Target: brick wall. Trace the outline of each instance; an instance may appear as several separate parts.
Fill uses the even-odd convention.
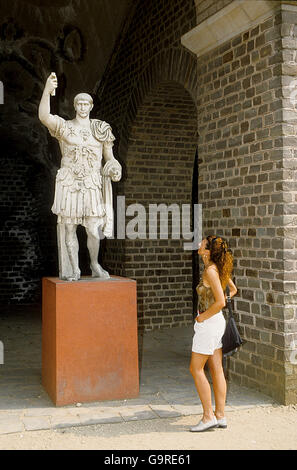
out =
[[[203,213],[206,233],[219,233],[229,239],[235,258],[235,276],[238,292],[235,302],[235,309],[242,333],[247,342],[229,364],[229,376],[245,385],[254,387],[272,395],[283,402],[291,400],[295,392],[287,387],[287,371],[291,370],[292,383],[296,384],[296,375],[287,358],[292,349],[289,345],[296,334],[296,264],[296,191],[294,180],[296,164],[294,160],[296,140],[294,126],[286,121],[287,102],[283,95],[282,80],[286,80],[288,65],[283,65],[283,57],[288,62],[293,58],[294,28],[284,24],[284,17],[279,13],[274,17],[232,39],[198,60],[198,107],[199,155],[202,162],[199,169],[199,196],[204,209]],[[281,37],[285,30],[289,36],[285,49]]]
[[[127,23],[123,29],[123,33],[111,59],[104,76],[98,85],[97,93],[99,104],[96,110],[98,116],[111,123],[120,144],[120,151],[119,158],[125,159],[126,146],[129,135],[129,125],[133,123],[138,107],[152,87],[161,80],[167,79],[179,82],[190,92],[192,97],[196,101],[197,78],[195,67],[196,57],[184,49],[180,43],[180,36],[196,25],[196,13],[194,0],[161,0],[157,2],[150,0],[145,2],[138,2],[131,13],[131,17],[127,19]]]
[[[1,194],[0,209],[0,222],[1,258],[0,293],[3,304],[28,303],[40,302],[41,294],[40,280],[45,268],[55,264],[56,252],[56,245],[52,245],[55,238],[55,231],[51,227],[47,209],[49,186],[44,183],[49,183],[49,177],[42,167],[36,165],[19,155],[18,158],[11,156],[6,157],[2,154],[0,173],[0,190]]]
[[[233,0],[195,0],[197,19],[197,24],[198,24],[205,20],[209,17],[213,15],[226,6],[232,2]]]

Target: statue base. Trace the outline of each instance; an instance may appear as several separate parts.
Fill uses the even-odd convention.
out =
[[[139,391],[136,281],[130,279],[113,276],[108,280],[83,276],[79,281],[69,282],[51,277],[43,278],[42,325],[42,385],[56,406],[86,402],[132,398],[138,397]]]

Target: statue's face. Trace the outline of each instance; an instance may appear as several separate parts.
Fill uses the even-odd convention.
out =
[[[91,109],[92,111],[93,106],[88,100],[80,99],[78,99],[75,104],[75,109],[78,116],[82,118],[85,118],[89,116]]]

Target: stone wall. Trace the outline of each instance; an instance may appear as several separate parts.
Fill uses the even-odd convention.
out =
[[[296,368],[290,359],[295,347],[293,341],[296,337],[296,211],[295,162],[296,130],[295,111],[287,97],[292,77],[296,72],[294,44],[296,32],[292,12],[280,12],[269,19],[232,39],[198,59],[198,106],[199,156],[202,162],[199,168],[199,194],[203,209],[205,233],[217,233],[226,237],[230,242],[235,258],[235,279],[238,289],[235,305],[236,315],[246,344],[229,362],[229,374],[231,378],[247,386],[255,387],[283,402],[293,402],[296,398]]]

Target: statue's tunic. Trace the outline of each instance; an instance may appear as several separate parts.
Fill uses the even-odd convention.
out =
[[[105,147],[112,146],[115,139],[112,133],[112,129],[106,122],[97,120],[90,120],[90,130],[82,127],[74,126],[73,121],[67,121],[58,116],[55,116],[56,124],[54,131],[50,131],[51,135],[59,141],[62,156],[61,167],[57,172],[55,190],[55,196],[52,208],[52,212],[58,216],[57,223],[80,224],[86,226],[86,217],[96,217],[99,226],[103,227],[106,223],[106,210],[103,198],[102,177],[102,153]],[[113,160],[119,165],[115,159]]]

